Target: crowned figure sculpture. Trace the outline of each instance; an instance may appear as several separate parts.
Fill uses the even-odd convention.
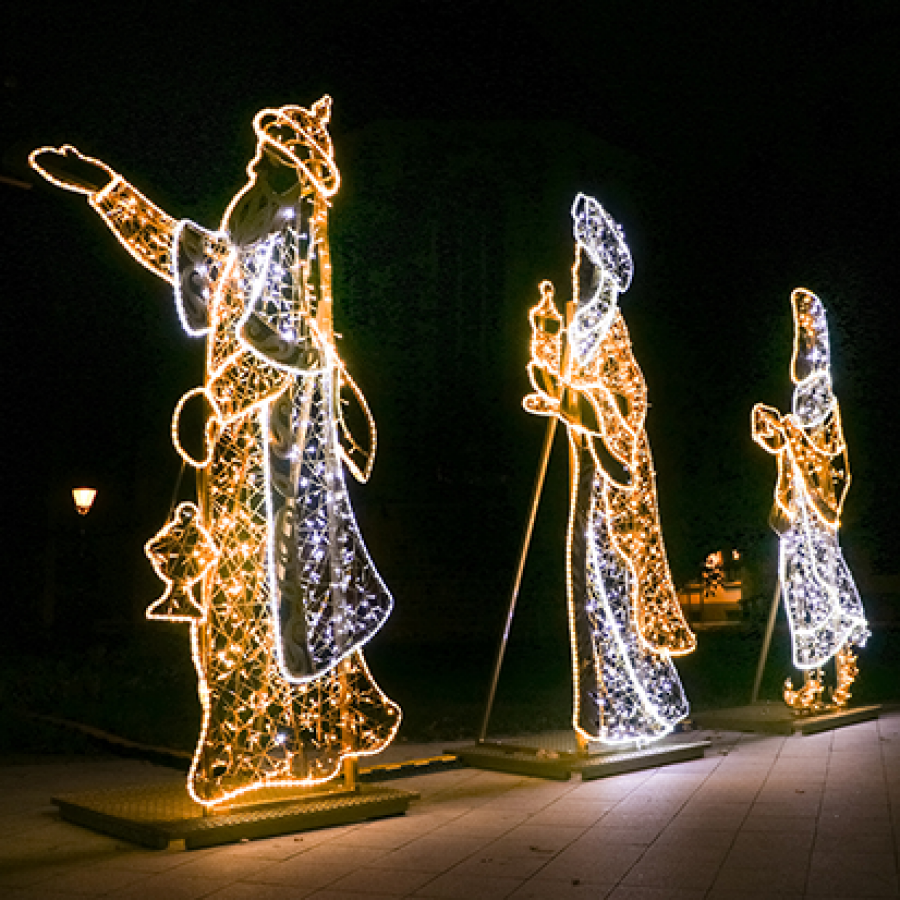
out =
[[[838,537],[842,507],[851,481],[839,405],[832,388],[830,348],[825,306],[815,294],[802,288],[791,293],[794,333],[790,376],[794,386],[791,412],[786,414],[760,403],[752,409],[752,436],[757,443],[777,458],[777,477],[770,523],[779,536],[779,588],[790,626],[793,664],[804,673],[804,684],[795,689],[790,679],[785,680],[784,701],[798,712],[821,709],[827,705],[823,666],[834,658],[836,681],[830,692],[830,704],[835,707],[845,706],[850,697],[849,689],[857,674],[855,647],[864,646],[869,633],[860,597],[840,547]]]
[[[645,426],[647,403],[645,380],[632,352],[628,330],[617,302],[631,283],[633,263],[622,229],[596,199],[579,194],[572,207],[575,244],[572,300],[561,313],[554,300],[554,286],[547,280],[540,285],[541,301],[529,311],[532,334],[528,372],[534,391],[523,400],[527,412],[557,418],[566,426],[570,464],[570,504],[566,543],[566,582],[574,684],[573,725],[582,744],[597,740],[608,744],[645,743],[664,737],[689,713],[688,703],[672,658],[693,651],[696,640],[682,614],[669,569],[658,515],[654,469]]]
[[[189,335],[206,339],[205,383],[188,392],[176,406],[172,430],[177,451],[197,472],[197,502],[182,503],[145,549],[167,589],[148,609],[149,618],[188,623],[203,719],[188,779],[189,794],[208,808],[260,789],[320,784],[340,775],[346,761],[377,752],[390,743],[400,723],[400,710],[374,683],[362,650],[390,614],[392,599],[369,556],[356,523],[345,484],[344,467],[361,482],[368,478],[375,457],[375,427],[364,399],[340,359],[333,328],[328,210],[340,181],[329,130],[331,99],[325,95],[309,109],[299,106],[263,109],[252,120],[257,142],[245,182],[228,205],[216,231],[168,215],[110,167],[70,146],[41,148],[30,155],[31,165],[53,184],[83,194],[125,248],[142,265],[171,284],[180,320]],[[187,403],[205,404],[204,449],[191,451],[181,433],[182,411]],[[345,408],[353,403],[366,423],[363,434],[351,435]]]

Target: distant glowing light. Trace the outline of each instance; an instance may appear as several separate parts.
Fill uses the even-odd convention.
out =
[[[77,511],[82,516],[87,515],[91,509],[97,493],[96,489],[87,487],[81,487],[72,489],[73,500]]]

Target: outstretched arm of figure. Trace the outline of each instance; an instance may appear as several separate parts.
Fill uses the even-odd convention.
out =
[[[132,256],[150,271],[169,282],[173,281],[171,257],[172,237],[177,223],[138,191],[120,175],[103,162],[84,155],[72,145],[65,145],[59,148],[45,147],[35,150],[29,156],[29,164],[49,182],[66,190],[87,195],[89,203]]]

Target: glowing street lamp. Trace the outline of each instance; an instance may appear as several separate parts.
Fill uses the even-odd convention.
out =
[[[76,509],[79,515],[86,516],[91,509],[97,493],[97,489],[86,487],[72,488],[72,494]]]

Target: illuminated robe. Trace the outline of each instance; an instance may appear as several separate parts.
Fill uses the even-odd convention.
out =
[[[868,631],[861,600],[837,540],[841,510],[851,480],[838,402],[832,390],[827,323],[823,303],[812,293],[798,288],[791,296],[796,338],[792,363],[793,396],[792,413],[782,416],[778,410],[757,403],[752,416],[753,439],[776,457],[778,471],[771,522],[779,537],[779,584],[791,628],[793,665],[801,669],[819,668],[847,644],[864,645]]]
[[[369,416],[368,451],[351,437],[340,409],[342,391],[368,415],[364,400],[343,367],[332,338],[327,222],[328,199],[338,182],[326,128],[331,99],[324,98],[310,110],[294,107],[261,111],[254,121],[260,143],[248,170],[252,181],[233,199],[219,232],[209,232],[188,221],[175,222],[111,169],[112,181],[88,200],[132,255],[157,275],[173,283],[179,315],[189,334],[206,337],[206,384],[188,393],[177,406],[173,431],[180,454],[199,468],[199,517],[219,556],[203,577],[201,604],[150,617],[188,621],[204,719],[187,785],[194,798],[208,806],[260,787],[318,783],[338,775],[344,757],[375,753],[389,743],[400,724],[400,711],[373,681],[360,650],[387,618],[393,601],[370,560],[356,524],[344,481],[342,461],[361,481],[368,477],[374,454],[374,427]],[[297,185],[286,196],[260,189],[255,169],[273,144],[282,164],[289,151],[306,142],[310,157],[297,171]],[[206,459],[192,459],[178,440],[178,421],[184,402],[201,395],[211,408],[206,431]],[[170,523],[147,546],[158,549]],[[178,569],[199,569],[175,560]]]
[[[539,415],[558,415],[566,425],[570,452],[571,490],[567,540],[567,593],[574,676],[573,726],[583,737],[611,743],[661,738],[688,714],[689,707],[671,657],[693,651],[696,642],[682,615],[670,574],[658,518],[654,470],[645,428],[646,384],[633,355],[624,319],[616,307],[618,293],[627,286],[610,265],[608,243],[617,236],[595,224],[606,214],[595,200],[579,196],[573,208],[578,242],[577,274],[583,251],[594,270],[594,290],[567,326],[556,308],[550,283],[542,283],[542,302],[531,311],[532,341],[529,375],[536,392],[525,398],[525,409]],[[625,472],[621,482],[603,464],[607,453]],[[587,219],[607,245],[597,246],[597,234],[578,226]]]

